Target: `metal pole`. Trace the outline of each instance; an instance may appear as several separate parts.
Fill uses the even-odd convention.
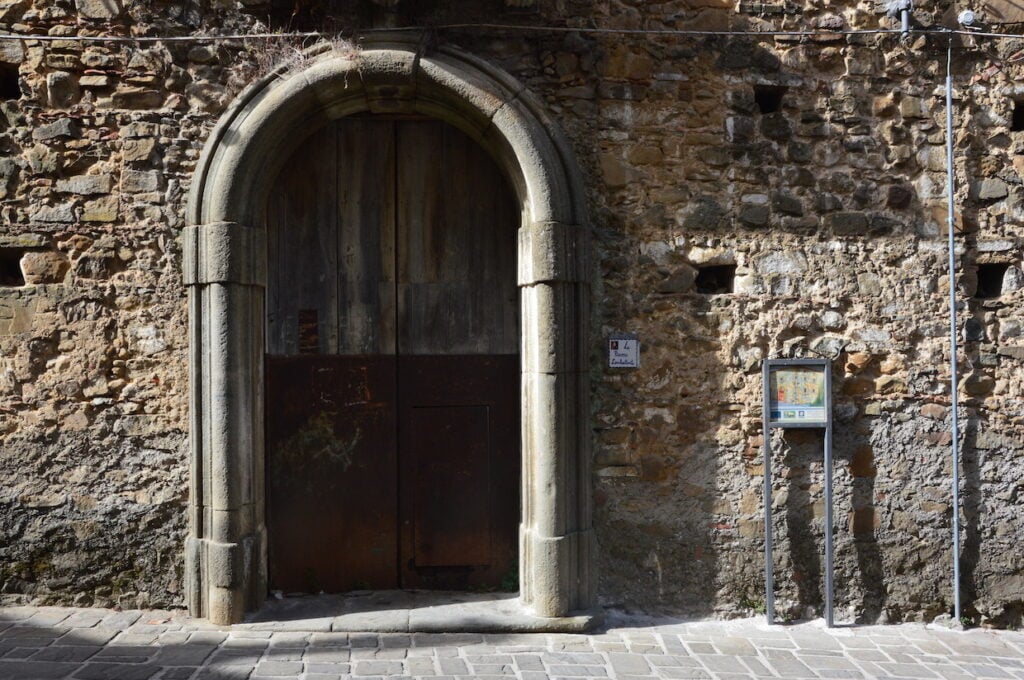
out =
[[[833,507],[833,491],[831,491],[831,415],[829,414],[828,423],[825,427],[825,458],[824,462],[825,468],[825,625],[829,628],[833,627],[835,598],[833,583],[833,561],[834,557],[833,544]],[[829,371],[827,365],[824,371]]]
[[[769,363],[766,359],[763,364],[763,398],[762,403],[763,419],[763,479],[764,487],[763,492],[765,535],[765,545],[764,550],[765,606],[766,620],[769,625],[774,624],[774,593],[773,560],[772,509],[771,448],[771,435],[772,431],[769,426],[769,401],[770,381]]]
[[[957,316],[956,284],[954,194],[953,135],[953,95],[951,62],[953,36],[949,35],[947,51],[946,99],[947,182],[948,198],[948,267],[950,311],[950,338],[952,457],[953,533],[953,572],[954,616],[956,622],[961,621],[960,574],[960,527],[959,434],[958,415]]]

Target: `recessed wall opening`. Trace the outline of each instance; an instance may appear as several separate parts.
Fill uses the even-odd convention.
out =
[[[786,91],[786,87],[765,85],[754,85],[754,99],[761,114],[773,113],[781,110],[784,95]]]
[[[0,100],[15,100],[21,98],[21,91],[19,81],[19,73],[17,65],[7,64],[0,64]]]
[[[698,293],[711,295],[732,293],[734,289],[734,284],[736,265],[730,264],[726,265],[711,265],[699,267],[697,277],[695,281],[695,286]]]
[[[975,297],[979,299],[989,299],[998,298],[1001,294],[1004,276],[1009,266],[1009,263],[1001,262],[983,263],[978,265],[977,270],[977,286]]]
[[[1013,106],[1010,130],[1015,132],[1024,131],[1024,101],[1014,101]]]
[[[25,285],[25,279],[20,265],[20,261],[24,251],[17,249],[0,249],[0,287],[19,287]]]

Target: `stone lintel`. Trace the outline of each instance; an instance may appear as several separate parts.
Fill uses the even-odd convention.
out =
[[[233,283],[247,285],[266,286],[266,265],[265,238],[263,230],[252,228],[229,222],[216,222],[211,224],[188,226],[183,232],[183,248],[184,252],[183,275],[185,285],[199,285],[215,283]]]

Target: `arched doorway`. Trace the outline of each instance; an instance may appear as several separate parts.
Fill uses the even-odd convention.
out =
[[[338,54],[327,44],[310,52],[302,70],[278,69],[242,93],[211,134],[193,179],[183,246],[183,276],[189,292],[190,344],[190,433],[192,480],[185,571],[190,612],[218,623],[234,623],[262,603],[268,588],[264,432],[267,258],[266,200],[285,162],[309,134],[343,118],[364,114],[427,116],[453,125],[485,148],[512,185],[519,213],[516,266],[519,300],[521,489],[519,522],[520,602],[539,617],[561,617],[594,605],[587,357],[589,241],[582,186],[570,149],[540,103],[507,74],[454,48],[437,48],[425,53],[418,35],[364,41],[360,50]]]
[[[270,590],[310,593],[409,588],[451,590],[516,589],[520,466],[518,290],[516,284],[516,234],[520,214],[512,191],[497,165],[477,143],[452,126],[426,117],[369,115],[344,117],[319,129],[294,152],[273,184],[266,216],[268,258],[265,397],[268,576]]]

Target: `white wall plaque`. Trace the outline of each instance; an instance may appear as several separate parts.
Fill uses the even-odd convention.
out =
[[[614,368],[635,368],[639,367],[639,340],[635,334],[613,334],[609,336],[608,344],[609,356],[609,367]]]

